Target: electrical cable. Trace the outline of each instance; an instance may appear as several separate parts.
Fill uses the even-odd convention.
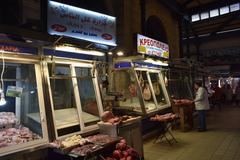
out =
[[[2,106],[6,104],[6,102],[4,92],[4,87],[3,76],[5,69],[5,62],[3,54],[3,52],[1,52],[2,64],[3,66],[0,78],[1,84],[0,100],[0,106]]]
[[[5,69],[5,62],[3,54],[3,52],[1,52],[2,59],[3,69],[2,67],[1,78],[1,87],[3,94],[4,92],[4,87],[3,76]]]

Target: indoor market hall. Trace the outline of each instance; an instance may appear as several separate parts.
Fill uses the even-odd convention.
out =
[[[0,160],[240,160],[240,0],[6,0],[1,2],[0,9]]]
[[[240,117],[239,118],[240,110],[239,106],[234,106],[224,105],[221,111],[215,108],[207,112],[207,118],[208,128],[206,132],[198,132],[197,129],[190,131],[186,132],[182,132],[178,130],[174,130],[173,132],[178,142],[170,146],[166,141],[161,143],[155,143],[152,137],[147,138],[144,142],[144,153],[147,160],[186,160],[190,159],[197,160],[240,160],[240,127],[239,123]]]

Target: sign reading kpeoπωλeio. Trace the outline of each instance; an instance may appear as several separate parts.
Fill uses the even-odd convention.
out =
[[[142,35],[138,34],[137,37],[137,49],[138,53],[146,54],[147,55],[160,57],[169,59],[169,46],[165,43],[152,39]]]
[[[48,33],[52,35],[57,35],[75,38],[97,43],[113,46],[116,46],[116,18],[114,17],[95,12],[76,7],[60,3],[53,1],[48,1]]]

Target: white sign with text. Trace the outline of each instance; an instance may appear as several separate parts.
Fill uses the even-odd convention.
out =
[[[152,39],[142,35],[138,34],[137,37],[137,49],[138,53],[146,54],[147,55],[159,57],[166,58],[168,59],[169,57],[169,46],[165,43]]]
[[[116,46],[116,18],[114,17],[99,13],[72,6],[52,1],[48,1],[48,33],[52,35],[57,35],[75,38],[97,43],[113,46]]]

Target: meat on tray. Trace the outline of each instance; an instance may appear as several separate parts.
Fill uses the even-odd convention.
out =
[[[29,130],[29,128],[20,126],[19,128],[11,128],[5,129],[1,131],[0,132],[0,148],[3,147],[9,146],[17,144],[19,144],[35,140],[42,138],[38,135]]]
[[[72,136],[67,138],[63,140],[57,140],[52,143],[50,143],[51,146],[55,148],[66,148],[78,145],[84,145],[89,142],[88,139],[82,138],[81,135],[74,135]]]
[[[160,115],[157,114],[149,119],[152,121],[164,121],[173,120],[177,118],[176,114],[170,113],[166,113],[168,114]]]
[[[98,135],[95,135],[87,137],[88,140],[93,143],[98,143],[105,144],[110,143],[116,140],[116,138],[112,137],[108,136],[110,135],[96,134]]]
[[[173,100],[174,104],[177,105],[190,105],[194,103],[190,100],[188,99],[180,99],[176,100],[177,99]]]
[[[1,126],[10,125],[19,124],[19,122],[17,118],[14,113],[10,112],[0,112],[0,128]]]
[[[88,155],[97,150],[101,148],[101,146],[93,144],[85,144],[85,145],[78,147],[74,148],[71,152],[71,153],[75,153],[74,154],[83,156]]]
[[[127,115],[119,116],[115,116],[111,113],[113,112],[107,111],[105,111],[101,116],[101,118],[104,123],[117,124],[123,123],[127,121],[132,119],[133,118],[135,117]]]

